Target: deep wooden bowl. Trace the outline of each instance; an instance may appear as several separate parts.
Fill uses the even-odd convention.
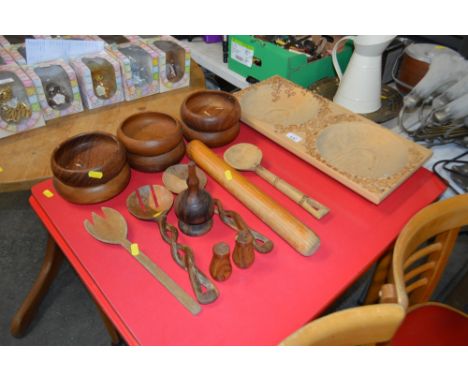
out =
[[[90,204],[99,203],[110,199],[120,193],[127,185],[130,179],[130,167],[126,163],[119,173],[112,179],[106,183],[95,186],[85,187],[72,187],[62,182],[56,177],[53,178],[53,184],[58,193],[65,199],[73,203],[80,204]]]
[[[185,153],[185,144],[183,139],[175,148],[168,152],[155,156],[145,156],[127,153],[128,162],[132,168],[140,171],[147,172],[156,172],[163,171],[170,166],[180,162]]]
[[[231,127],[223,131],[213,132],[202,132],[194,130],[189,127],[183,123],[181,123],[183,131],[184,137],[189,141],[197,139],[201,141],[210,147],[217,147],[225,145],[233,141],[238,135],[240,130],[240,126],[238,122]]]
[[[128,152],[139,155],[146,156],[153,156],[165,153],[175,148],[183,138],[182,132],[179,121],[172,117],[166,114],[157,112],[146,112],[133,115],[126,119],[119,127],[117,131],[117,137],[124,145]]]
[[[183,102],[181,106],[181,117],[184,123],[192,129],[202,132],[220,132],[232,128],[233,125],[239,122],[241,115],[241,108],[237,99],[231,94],[223,91],[207,90],[201,90],[190,94]]]
[[[114,135],[102,132],[94,132],[77,135],[61,143],[53,152],[51,159],[51,167],[53,174],[61,183],[75,187],[84,187],[100,185],[108,182],[120,173],[126,162],[126,155],[125,148]],[[103,176],[100,178],[90,177],[89,171],[100,172]]]

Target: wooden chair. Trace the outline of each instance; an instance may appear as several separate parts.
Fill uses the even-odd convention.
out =
[[[428,301],[436,288],[456,241],[460,228],[468,224],[468,195],[460,195],[433,204],[426,207],[413,216],[400,233],[393,249],[393,255],[386,254],[377,265],[369,292],[365,300],[364,304],[375,304],[378,300],[378,293],[386,282],[397,285],[398,301],[405,309],[409,306]]]
[[[344,310],[323,317],[310,322],[282,341],[280,345],[366,345],[387,342],[392,345],[468,345],[468,315],[444,304],[428,302],[439,280],[455,244],[460,228],[468,224],[468,195],[462,195],[435,203],[418,212],[406,225],[401,232],[395,244],[392,259],[385,257],[382,267],[378,268],[378,276],[382,283],[386,278],[390,283],[379,286],[381,304],[368,305]],[[389,274],[385,278],[383,275],[386,269]]]
[[[283,340],[280,345],[298,346],[311,345],[333,346],[344,345],[373,345],[380,343],[388,342],[397,330],[405,317],[405,310],[398,304],[378,304],[347,309],[342,311],[336,312],[317,319],[307,324]]]
[[[390,284],[383,286],[388,289],[386,295],[395,296],[386,300],[401,305],[406,311],[406,318],[396,332],[390,343],[392,345],[426,345],[439,346],[468,345],[468,315],[452,307],[440,303],[428,302],[436,287],[455,244],[460,228],[468,224],[468,195],[460,195],[431,205],[418,212],[406,225],[398,237],[393,253],[392,268],[389,278]],[[393,293],[388,291],[393,288]]]
[[[460,228],[468,224],[468,195],[460,195],[435,203],[424,208],[411,218],[399,235],[395,245],[392,262],[392,271],[389,276],[390,283],[394,284],[396,289],[397,301],[406,310],[409,306],[429,301],[436,287],[455,244]]]
[[[411,306],[408,310],[404,320],[390,341],[388,345],[397,346],[468,346],[468,315],[452,307],[436,302],[427,302]]]

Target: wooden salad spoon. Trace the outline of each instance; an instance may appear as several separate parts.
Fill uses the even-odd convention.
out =
[[[262,159],[262,151],[255,145],[247,143],[242,143],[231,146],[224,154],[224,159],[229,165],[238,170],[245,171],[253,171],[284,194],[293,200],[316,218],[319,219],[326,215],[329,211],[329,209],[317,201],[308,196],[265,168],[260,164]]]

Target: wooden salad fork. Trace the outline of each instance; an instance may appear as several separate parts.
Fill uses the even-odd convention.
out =
[[[124,248],[173,295],[178,301],[194,315],[198,314],[201,310],[201,306],[188,294],[169,276],[157,265],[141,251],[132,248],[132,244],[127,238],[127,223],[124,217],[116,210],[108,207],[102,207],[103,217],[100,216],[93,212],[92,215],[92,222],[86,219],[84,223],[85,228],[89,234],[99,241],[109,244],[119,244]]]

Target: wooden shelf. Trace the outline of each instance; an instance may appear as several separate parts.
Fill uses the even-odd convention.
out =
[[[5,192],[29,189],[32,185],[51,176],[50,158],[54,148],[67,138],[82,133],[93,131],[103,131],[114,133],[121,122],[129,116],[136,113],[146,111],[158,111],[166,113],[179,119],[179,109],[184,98],[195,89],[205,87],[204,75],[200,67],[192,61],[191,70],[191,82],[189,87],[155,95],[128,102],[124,102],[93,110],[89,110],[73,115],[49,121],[46,126],[0,139],[0,192]]]

